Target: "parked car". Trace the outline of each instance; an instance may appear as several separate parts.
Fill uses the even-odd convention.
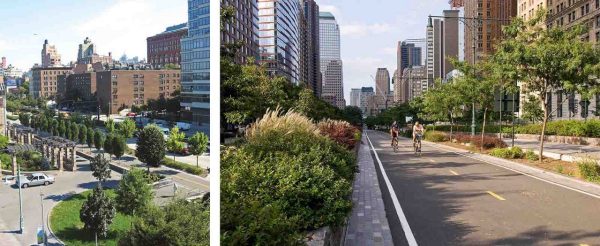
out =
[[[185,131],[190,130],[191,126],[191,124],[183,122],[176,122],[176,125],[180,130]]]
[[[11,181],[15,180],[16,177],[11,175],[5,175],[7,176],[2,177],[2,182],[5,183],[9,183]]]
[[[180,151],[179,151],[178,155],[179,154],[183,156],[189,156],[190,154],[189,150],[186,146],[186,148],[184,148]]]
[[[34,173],[29,176],[21,176],[17,181],[18,185],[23,188],[26,188],[32,186],[46,185],[53,184],[55,181],[54,177],[47,175],[43,173]]]

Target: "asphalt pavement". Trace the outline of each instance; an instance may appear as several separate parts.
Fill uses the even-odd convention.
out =
[[[384,172],[378,169],[379,181],[382,189],[386,211],[395,245],[409,245],[411,235],[419,245],[600,245],[600,200],[596,197],[569,189],[446,150],[424,143],[423,148],[423,155],[419,157],[412,152],[412,143],[410,139],[400,139],[400,149],[396,154],[390,146],[389,135],[381,132],[367,131],[368,136],[374,147],[373,155],[377,165],[377,157],[381,162]],[[384,182],[383,175],[388,176],[390,187]],[[390,191],[395,192],[395,203]],[[403,229],[402,222],[406,223]]]

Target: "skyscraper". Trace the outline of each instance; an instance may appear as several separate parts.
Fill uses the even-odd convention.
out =
[[[92,64],[97,63],[108,64],[112,64],[113,60],[112,59],[112,55],[109,51],[109,56],[104,56],[98,55],[95,44],[87,36],[83,43],[79,44],[77,62],[79,64]]]
[[[375,94],[373,87],[363,87],[361,88],[360,99],[360,107],[364,115],[365,114],[366,114],[368,110],[367,108],[369,99],[373,97]]]
[[[360,99],[361,89],[359,88],[352,88],[350,94],[350,106],[360,107]]]
[[[320,28],[319,7],[314,0],[302,0],[301,2],[303,14],[303,18],[305,22],[304,29],[305,27],[304,34],[303,55],[305,60],[303,66],[306,66],[303,70],[306,74],[303,76],[308,87],[312,89],[316,97],[320,97],[322,91],[320,57],[320,38],[319,32]]]
[[[210,106],[210,59],[208,55],[202,55],[208,53],[210,49],[209,4],[209,0],[188,0],[188,23],[189,27],[187,36],[181,40],[181,55],[182,59],[181,64],[181,106],[183,110],[182,117],[189,119],[196,123],[209,124]]]
[[[378,96],[382,96],[387,97],[390,91],[390,75],[387,69],[388,68],[378,68],[376,75],[376,88],[375,94]]]
[[[450,63],[452,58],[457,59],[459,58],[459,43],[458,39],[459,35],[459,26],[458,22],[459,12],[458,10],[444,10],[443,15],[445,18],[441,19],[429,20],[427,28],[427,69],[428,87],[432,86],[435,81],[439,79],[445,79],[447,74],[454,70],[454,66]]]
[[[43,46],[41,53],[42,66],[43,68],[56,67],[60,67],[61,65],[61,56],[57,51],[56,47],[54,45],[50,45],[47,40],[45,40]]]
[[[298,84],[301,76],[301,69],[300,65],[301,61],[301,11],[300,3],[296,0],[258,0],[259,32],[259,44],[260,62],[266,66],[268,72],[272,75],[282,76],[287,78],[294,84]]]
[[[517,15],[517,0],[465,0],[464,3],[465,18],[471,18],[480,17],[488,20],[482,20],[479,25],[473,25],[475,21],[467,20],[471,26],[465,26],[465,60],[472,63],[473,59],[473,46],[475,37],[476,61],[480,60],[485,55],[493,51],[494,44],[500,40],[502,36],[502,26],[509,24],[512,19]]]
[[[343,87],[343,63],[340,54],[340,31],[339,26],[333,14],[326,12],[320,12],[320,64],[321,68],[323,89],[322,94],[322,98],[335,98],[335,102],[333,105],[340,108],[345,106],[344,92]]]
[[[241,63],[246,63],[248,58],[250,57],[258,59],[258,25],[259,21],[258,16],[258,6],[256,0],[221,0],[221,5],[222,7],[230,6],[234,8],[236,12],[231,23],[222,23],[224,26],[221,32],[221,40],[222,44],[230,44],[236,42],[240,42],[243,44],[236,53],[236,62]]]
[[[406,81],[401,78],[405,75],[403,73],[406,68],[411,68],[414,66],[422,66],[422,48],[417,46],[416,47],[416,43],[408,41],[402,41],[398,42],[397,55],[397,68],[394,74],[393,80],[394,88],[394,102],[403,103],[408,102],[409,94],[408,85],[402,82]]]

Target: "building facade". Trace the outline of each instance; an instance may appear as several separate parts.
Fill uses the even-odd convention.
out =
[[[329,98],[333,97],[336,99],[333,105],[340,108],[345,106],[343,79],[343,63],[341,59],[340,38],[340,31],[339,26],[333,14],[326,12],[320,12],[319,17],[320,18],[319,22],[320,68],[322,76],[322,98],[329,97]]]
[[[32,69],[32,79],[29,90],[32,97],[38,99],[36,98],[54,99],[57,93],[58,89],[58,76],[67,74],[71,71],[71,67],[39,67]]]
[[[517,16],[525,20],[528,20],[532,18],[536,15],[539,10],[543,9],[547,9],[546,4],[548,0],[518,0],[518,3]]]
[[[96,49],[96,45],[87,37],[86,37],[83,43],[79,44],[77,62],[79,64],[93,64],[97,63],[106,64],[113,64],[112,53],[109,52],[108,56],[103,56],[98,54]]]
[[[209,0],[188,0],[188,35],[181,40],[181,97],[182,117],[195,123],[202,124],[209,124],[210,114],[210,58],[208,54],[210,50]]]
[[[188,27],[187,23],[167,27],[165,31],[159,34],[147,38],[147,58],[149,63],[156,68],[163,68],[165,65],[170,64],[180,67],[181,63],[181,39],[188,35]],[[208,52],[205,53],[204,56],[208,56]]]
[[[490,54],[493,50],[494,44],[500,40],[502,36],[502,27],[510,23],[513,18],[517,16],[517,0],[464,0],[464,13],[466,18],[471,18],[465,27],[465,60],[472,63],[474,57],[477,62],[486,55]],[[477,22],[472,19],[479,17],[483,19],[481,22]],[[476,53],[474,55],[474,47]]]
[[[318,4],[313,0],[302,0],[301,3],[303,18],[305,22],[304,29],[304,43],[302,46],[304,60],[303,64],[304,68],[301,70],[305,73],[303,82],[313,91],[316,97],[320,97],[322,93],[322,83],[320,59],[320,13]]]
[[[429,80],[427,76],[427,68],[424,66],[412,66],[414,67],[404,69],[403,75],[401,83],[407,88],[408,94],[408,99],[409,101],[413,99],[422,95],[428,89],[429,85]]]
[[[130,108],[134,105],[139,106],[146,104],[149,99],[169,98],[172,97],[174,92],[181,89],[181,75],[179,70],[109,70],[95,73],[96,95],[98,102],[104,111],[110,114],[117,114],[122,108]],[[90,86],[90,90],[93,90],[93,82],[91,81],[82,81],[81,86]],[[87,78],[92,78],[91,73]]]
[[[301,69],[300,65],[302,61],[301,52],[301,9],[299,0],[258,0],[259,32],[259,45],[260,63],[266,66],[267,71],[274,76],[280,76],[288,78],[292,84],[298,84],[301,76]]]
[[[376,79],[376,83],[375,94],[379,96],[386,96],[389,94],[390,90],[390,76],[389,71],[385,68],[378,68],[375,79]]]
[[[62,66],[61,63],[61,56],[57,51],[56,47],[54,45],[50,45],[47,39],[46,41],[45,39],[41,53],[42,66],[43,68],[58,67]]]
[[[352,88],[350,94],[350,106],[360,107],[360,99],[361,89],[359,88]]]
[[[459,60],[459,23],[458,19],[459,15],[459,10],[444,10],[443,15],[444,18],[432,20],[429,20],[427,28],[427,77],[429,82],[425,90],[434,85],[435,81],[440,80],[445,80],[447,74],[454,70],[454,67],[451,62],[451,59]]]
[[[375,94],[373,87],[362,87],[360,93],[360,102],[359,106],[361,109],[363,113],[363,115],[366,115],[368,111],[367,106],[368,108],[368,104],[369,98],[371,98],[376,95]]]
[[[398,43],[397,54],[397,68],[395,72],[393,77],[394,91],[394,102],[399,103],[405,103],[409,101],[409,96],[408,85],[402,83],[403,79],[403,73],[406,68],[411,68],[414,66],[422,66],[422,48],[415,45],[417,44],[407,41],[403,41]]]
[[[223,27],[221,34],[221,44],[230,44],[241,41],[242,45],[236,53],[236,63],[243,64],[248,62],[248,58],[258,59],[258,6],[256,0],[221,0],[221,6],[223,7],[230,6],[234,8],[236,12],[231,23],[226,22],[222,23]]]

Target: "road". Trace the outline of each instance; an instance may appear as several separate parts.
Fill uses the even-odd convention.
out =
[[[391,185],[391,190],[383,180],[383,172],[378,170],[387,215],[393,235],[395,245],[407,245],[411,234],[419,245],[600,245],[600,199],[536,179],[516,172],[437,148],[425,143],[423,147],[423,156],[418,157],[413,154],[411,140],[401,139],[399,143],[401,149],[396,153],[391,149],[389,135],[381,132],[366,131],[370,140],[379,158]],[[400,226],[403,216],[408,224],[412,233]],[[395,192],[399,207],[394,205],[390,190]],[[375,159],[375,166],[379,165]]]
[[[40,193],[44,193],[44,220],[47,220],[48,213],[54,205],[72,195],[95,187],[97,183],[96,179],[91,175],[90,166],[88,161],[78,156],[78,172],[67,172],[67,171],[60,173],[56,171],[46,172],[55,177],[57,182],[48,186],[39,186],[22,189],[24,222],[25,231],[22,235],[13,232],[19,229],[19,213],[18,190],[15,186],[4,184],[0,184],[0,226],[0,245],[30,245],[35,244],[36,240],[35,234],[37,230],[42,224],[42,215],[41,208]],[[116,186],[120,177],[119,173],[113,172],[111,174],[112,178],[107,181],[105,185],[112,187]],[[9,243],[3,244],[6,242],[13,242],[18,240],[18,244]],[[50,243],[57,241],[49,239]]]

